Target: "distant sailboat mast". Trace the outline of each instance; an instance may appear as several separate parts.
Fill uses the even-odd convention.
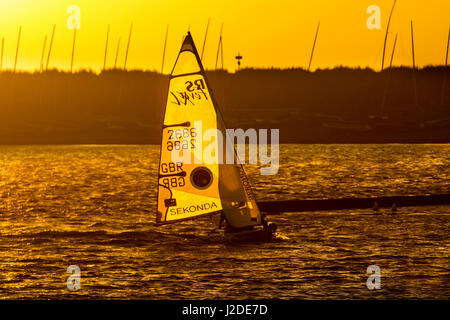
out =
[[[207,26],[206,28],[204,40],[201,54],[201,61],[203,61],[203,59],[206,43],[209,27],[210,23],[210,19],[208,19]]]
[[[128,54],[131,40],[132,31],[133,27],[133,23],[131,23],[129,34],[127,46],[125,56],[124,65],[123,70],[126,71],[126,67],[128,58]]]
[[[310,68],[311,66],[314,53],[317,40],[319,30],[320,26],[320,21],[319,21],[316,31],[314,40],[312,49],[308,66],[307,71],[310,71]]]
[[[20,26],[19,31],[17,44],[16,51],[15,60],[14,64],[13,73],[17,72],[16,71],[16,68],[17,64],[19,51],[20,43],[21,36],[22,26]]]
[[[72,55],[71,58],[70,73],[72,73],[73,72],[74,58],[75,53],[76,41],[77,28],[76,27],[72,30],[74,30],[73,39]]]
[[[47,71],[48,69],[50,58],[52,48],[53,44],[55,31],[56,25],[53,25],[52,35],[50,40],[49,49],[47,57],[46,65],[45,70]]]
[[[4,37],[2,37],[1,51],[0,58],[0,72],[2,71],[3,63],[4,46]]]
[[[106,65],[108,49],[109,38],[110,30],[110,26],[108,23],[107,31],[106,40],[105,49],[104,60],[103,67],[103,71],[107,70],[106,69]]]
[[[412,53],[413,73],[413,81],[414,101],[414,106],[417,107],[418,105],[417,85],[416,70],[415,57],[414,40],[413,25],[413,21],[411,21],[411,37]]]
[[[76,27],[74,28],[73,41],[72,54],[71,58],[70,73],[73,73],[74,58],[76,43],[76,33],[77,29]]]
[[[448,62],[448,58],[450,39],[450,27],[449,25],[449,29],[448,36],[446,50],[445,58],[444,71],[444,75],[442,87],[441,96],[441,107],[445,106],[444,105],[445,95],[447,71]]]
[[[44,63],[43,65],[45,50],[46,46],[47,36],[45,36],[44,39],[43,47],[41,56],[40,65],[40,72],[42,73],[44,70]]]
[[[223,54],[222,34],[223,28],[223,24],[222,24],[220,32],[218,47],[217,52],[215,66],[215,70],[217,70],[218,63],[219,57],[219,52],[221,55],[221,60],[222,64],[221,68],[222,70],[224,69]]]
[[[163,52],[162,61],[161,70],[161,74],[163,74],[165,58],[167,42],[168,37],[169,25],[167,25],[165,37]]]
[[[382,58],[382,62],[381,71],[385,70],[384,69],[384,62],[385,56],[386,46],[389,30],[391,20],[394,9],[395,8],[396,0],[394,0],[394,3],[389,16],[387,27],[385,35],[384,43],[383,47]]]
[[[120,49],[121,37],[119,37],[117,46],[115,58],[114,67],[115,71],[117,69],[117,65],[119,52]]]
[[[393,61],[393,59],[395,51],[397,39],[397,33],[395,36],[394,42],[393,49],[390,60],[390,69],[392,69]]]
[[[391,56],[390,61],[389,71],[386,83],[384,92],[383,97],[382,103],[380,107],[379,116],[382,117],[387,98],[388,91],[389,89],[392,71],[392,69],[393,59],[396,47],[397,39],[397,35],[396,33],[395,38],[393,48]]]

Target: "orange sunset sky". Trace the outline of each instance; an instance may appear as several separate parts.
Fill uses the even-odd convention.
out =
[[[13,68],[19,26],[23,26],[17,66],[19,70],[38,70],[45,34],[50,38],[52,27],[56,23],[56,31],[50,64],[52,68],[70,69],[73,31],[67,27],[67,9],[71,4],[81,8],[81,28],[77,33],[74,69],[87,68],[99,71],[103,64],[107,25],[111,25],[107,65],[112,68],[119,36],[122,40],[118,63],[122,67],[130,24],[134,24],[127,66],[130,69],[160,70],[167,23],[169,27],[165,72],[169,72],[180,47],[182,38],[189,26],[199,50],[202,46],[208,18],[211,19],[204,59],[205,68],[210,69],[214,67],[220,27],[224,23],[223,36],[225,68],[232,71],[236,69],[235,55],[240,52],[244,58],[242,62],[244,67],[303,67],[307,66],[317,24],[320,19],[321,24],[312,69],[332,67],[339,65],[370,67],[379,70],[385,29],[393,0],[316,0],[312,1],[290,0],[244,0],[240,1],[210,0],[37,0],[0,0],[0,37],[5,37],[4,59],[3,68]],[[450,21],[450,0],[398,0],[393,15],[386,54],[391,52],[394,36],[398,33],[398,39],[394,65],[411,65],[411,50],[410,21],[413,20],[416,50],[416,62],[419,66],[443,64]],[[366,11],[371,4],[381,8],[381,30],[369,30],[365,24],[370,15]]]

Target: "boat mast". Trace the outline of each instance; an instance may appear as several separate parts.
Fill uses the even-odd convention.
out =
[[[219,54],[220,52],[221,62],[221,71],[224,71],[223,49],[222,35],[223,29],[223,24],[222,22],[220,33],[218,46],[215,65],[215,70],[217,70],[218,62],[219,58]],[[225,105],[225,73],[223,73],[222,76],[222,107],[224,111]],[[221,79],[217,73],[216,75],[217,79]]]
[[[383,50],[382,57],[382,62],[381,71],[385,70],[384,69],[384,62],[385,56],[386,44],[388,36],[389,29],[392,15],[396,2],[396,0],[394,0],[394,3],[389,16],[387,27],[385,35]]]
[[[17,44],[16,51],[14,66],[13,73],[15,73],[17,64],[19,50],[20,42],[22,27],[23,26],[20,26],[19,31]]]
[[[412,53],[413,72],[413,80],[414,98],[414,106],[416,107],[418,106],[417,87],[416,70],[415,57],[414,42],[413,25],[413,21],[411,21],[411,35]]]
[[[74,29],[73,40],[72,55],[71,60],[70,73],[74,72],[73,71],[74,55],[75,51],[76,37],[76,31],[77,29],[75,25]]]
[[[106,68],[106,64],[107,56],[108,46],[110,30],[110,24],[108,24],[107,31],[106,42],[105,47],[104,62],[103,66],[103,70],[104,72]]]
[[[216,57],[215,70],[217,70],[218,61],[219,57],[219,53],[221,53],[222,65],[222,71],[223,69],[223,57],[222,42],[222,38],[223,24],[222,24],[220,32],[220,34],[218,46],[217,53]]]
[[[450,38],[450,27],[449,25],[449,30],[447,42],[446,53],[445,57],[444,74],[443,83],[442,87],[441,96],[441,107],[443,107],[444,103],[445,96],[446,82],[447,71],[448,59],[449,48]]]
[[[309,64],[307,70],[308,72],[310,69],[312,61],[315,48],[318,35],[320,25],[320,21],[319,21],[316,31],[314,40],[312,49],[310,57]]]
[[[210,19],[209,17],[207,24],[204,40],[202,49],[201,58],[200,56],[201,61],[203,61],[203,57],[206,43],[207,37],[208,32],[210,23]]]
[[[115,71],[117,68],[117,64],[119,51],[120,47],[121,37],[119,37],[117,48],[116,53],[114,67]]]
[[[50,59],[50,56],[52,48],[54,38],[55,30],[56,25],[54,24],[52,32],[52,35],[50,41],[49,47],[49,51],[47,56],[46,67],[45,69],[47,72],[49,63]]]
[[[4,45],[4,37],[2,37],[1,53],[0,58],[0,72],[2,71],[3,61]]]
[[[161,74],[163,74],[163,71],[165,59],[166,48],[168,35],[169,27],[169,25],[167,25],[165,38],[163,52],[162,62],[161,69]]]
[[[47,35],[45,35],[44,40],[44,42],[41,56],[40,65],[40,72],[42,73],[44,69],[44,65],[43,65],[45,49],[46,47]]]
[[[224,70],[224,66],[223,51],[223,45],[222,36],[221,39],[221,69]]]
[[[395,51],[397,39],[397,35],[396,33],[395,38],[393,48],[390,60],[389,72],[388,75],[384,92],[383,97],[382,104],[381,104],[379,113],[380,117],[381,117],[386,103],[388,90],[389,90],[391,76],[392,70],[393,59]]]
[[[397,39],[397,35],[396,33],[393,47],[392,55],[391,53],[390,65],[390,69],[392,69],[393,59],[395,51]]]
[[[126,70],[126,66],[127,62],[129,49],[130,45],[131,37],[132,33],[133,23],[131,23],[129,34],[127,46],[126,51],[124,63],[124,67],[123,70]]]

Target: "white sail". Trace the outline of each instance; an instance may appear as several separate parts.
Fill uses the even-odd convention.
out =
[[[204,215],[223,212],[228,223],[234,227],[244,227],[258,224],[260,220],[260,214],[250,186],[241,165],[237,161],[233,164],[220,164],[221,153],[232,152],[236,158],[235,149],[227,150],[227,144],[216,137],[212,142],[208,143],[208,148],[214,149],[212,158],[204,159],[203,154],[204,147],[203,139],[205,132],[211,129],[218,130],[225,136],[225,126],[213,95],[208,85],[206,76],[192,38],[189,32],[185,39],[170,77],[169,89],[163,124],[158,183],[158,201],[157,224],[166,223],[195,218]],[[174,160],[174,152],[179,157]]]

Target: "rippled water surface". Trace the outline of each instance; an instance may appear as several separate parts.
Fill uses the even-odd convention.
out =
[[[55,299],[78,298],[195,299],[285,298],[295,299],[450,298],[450,271],[449,206],[400,208],[396,216],[388,215],[389,209],[382,209],[383,215],[371,215],[370,210],[353,210],[326,212],[286,213],[270,217],[279,227],[280,234],[286,240],[263,244],[230,245],[210,238],[207,234],[217,221],[208,219],[163,227],[154,227],[158,146],[0,146],[0,298],[28,298]],[[246,167],[259,200],[288,199],[311,199],[362,196],[411,195],[449,193],[450,145],[282,145],[280,152],[280,169],[277,176],[260,176],[258,165]],[[381,290],[369,291],[366,286],[367,266],[377,264],[382,271]],[[82,289],[70,292],[66,286],[68,265],[78,265],[81,269]]]

